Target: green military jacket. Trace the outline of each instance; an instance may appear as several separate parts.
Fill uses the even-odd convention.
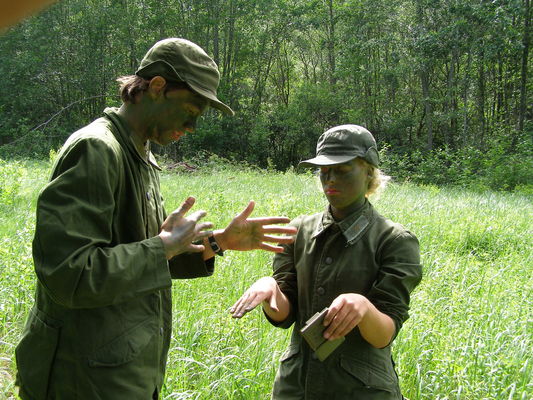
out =
[[[62,149],[54,166],[51,180],[39,195],[33,255],[37,278],[35,299],[20,342],[16,349],[17,379],[22,399],[96,400],[101,399],[149,399],[162,388],[171,332],[171,278],[191,278],[213,274],[214,259],[204,262],[201,253],[179,255],[167,263],[162,242],[157,235],[165,216],[159,185],[158,167],[150,152],[148,162],[136,150],[126,125],[113,109],[105,109],[105,115],[72,135]]]
[[[359,293],[368,298],[379,310],[392,318],[395,324],[397,333],[408,316],[410,293],[421,280],[421,270],[418,241],[414,235],[402,227],[380,216],[368,201],[361,208],[340,222],[335,222],[329,211],[309,216],[298,217],[291,224],[298,228],[295,243],[285,246],[284,252],[276,255],[273,263],[274,278],[291,303],[291,311],[285,322],[273,324],[286,328],[294,324],[290,346],[282,358],[274,386],[272,398],[280,400],[312,399],[351,400],[357,399],[369,400],[402,399],[391,355],[390,345],[381,349],[375,348],[363,339],[357,327],[347,335],[344,342],[322,363],[317,358],[299,332],[301,328],[312,315],[329,306],[336,297],[344,293]]]

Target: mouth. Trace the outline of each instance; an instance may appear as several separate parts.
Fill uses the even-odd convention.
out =
[[[172,136],[172,139],[177,141],[178,140],[184,135],[184,132],[176,131],[174,132],[173,132],[171,136]]]
[[[333,195],[341,193],[337,190],[332,188],[326,188],[324,191],[326,195]]]

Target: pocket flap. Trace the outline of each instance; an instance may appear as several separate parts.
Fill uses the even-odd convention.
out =
[[[51,369],[54,360],[56,351],[59,340],[59,324],[54,320],[50,319],[43,313],[35,307],[31,311],[25,326],[22,338],[15,351],[16,360],[18,372],[17,377],[18,385],[21,386],[21,390],[37,400],[46,399]]]
[[[149,319],[136,326],[107,344],[101,347],[89,358],[88,362],[91,367],[112,367],[124,364],[136,358],[148,344],[152,338],[157,332],[157,325],[154,317]]]
[[[367,386],[378,389],[393,392],[397,389],[397,383],[393,376],[388,376],[385,371],[381,371],[376,367],[360,360],[350,358],[342,356],[340,360],[341,367],[347,372],[362,382]]]
[[[280,359],[280,363],[281,362],[285,361],[291,358],[300,352],[300,346],[297,344],[291,344],[288,349],[284,352]]]

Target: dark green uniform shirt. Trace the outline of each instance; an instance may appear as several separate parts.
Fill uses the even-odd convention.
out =
[[[273,399],[294,400],[298,399],[321,400],[359,399],[363,400],[402,399],[391,355],[390,346],[380,349],[375,348],[363,339],[357,327],[347,334],[343,343],[323,362],[318,360],[298,331],[312,315],[329,306],[336,297],[344,293],[359,293],[368,298],[379,310],[392,318],[395,324],[397,333],[408,316],[410,293],[421,280],[421,270],[418,241],[414,235],[402,227],[380,216],[367,201],[361,208],[340,222],[335,222],[329,211],[295,219],[291,224],[299,228],[294,244],[286,245],[284,252],[276,255],[274,262],[274,278],[291,303],[291,313],[285,321],[276,325],[287,328],[294,324],[290,347],[284,355],[274,384]]]
[[[114,109],[105,109],[105,115],[72,135],[62,149],[54,166],[51,179],[38,198],[36,230],[33,245],[33,256],[37,278],[35,301],[16,352],[18,370],[17,381],[22,399],[88,399],[151,399],[154,391],[160,392],[163,381],[171,330],[171,278],[191,278],[213,274],[214,259],[204,262],[201,253],[179,255],[167,263],[162,242],[157,236],[165,216],[160,191],[157,165],[150,152],[146,161],[136,150],[127,127]]]

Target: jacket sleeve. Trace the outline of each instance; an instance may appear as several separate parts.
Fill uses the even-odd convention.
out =
[[[60,154],[51,180],[41,193],[38,200],[35,238],[33,242],[33,254],[36,273],[41,283],[55,302],[70,308],[84,308],[101,307],[125,301],[170,286],[171,280],[162,242],[158,236],[136,242],[114,244],[112,221],[117,204],[114,196],[123,173],[122,154],[118,144],[95,137],[72,140]]]
[[[420,282],[422,277],[422,267],[420,264],[420,257],[419,244],[417,239],[413,234],[408,231],[403,231],[386,242],[383,247],[379,252],[378,259],[380,266],[377,277],[366,297],[375,305],[377,309],[391,317],[395,324],[396,328],[395,337],[401,328],[403,324],[409,317],[408,313],[411,293]]]
[[[214,272],[215,256],[204,261],[203,258],[203,254],[201,253],[186,253],[173,257],[169,262],[169,268],[172,279],[188,279],[211,276]]]
[[[290,327],[295,322],[298,306],[298,297],[297,274],[295,264],[295,245],[298,238],[298,232],[294,243],[283,245],[284,251],[276,254],[273,261],[273,276],[277,283],[280,289],[288,299],[290,304],[290,309],[289,314],[285,320],[279,322],[271,320],[265,312],[266,317],[272,325],[286,329]],[[301,218],[297,217],[288,225],[296,227],[298,231],[301,223]]]

